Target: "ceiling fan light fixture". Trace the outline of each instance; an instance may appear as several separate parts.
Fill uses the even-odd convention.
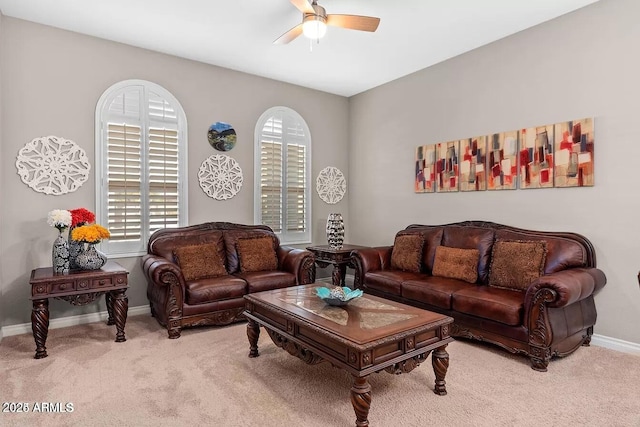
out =
[[[327,29],[326,21],[326,17],[321,16],[317,15],[309,14],[304,17],[302,29],[304,36],[308,38],[313,40],[317,40],[325,36]]]

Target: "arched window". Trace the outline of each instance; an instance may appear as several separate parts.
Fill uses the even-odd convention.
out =
[[[128,80],[117,83],[106,90],[96,104],[96,221],[110,229],[111,238],[102,242],[101,249],[111,256],[135,256],[144,254],[149,237],[155,230],[187,225],[187,126],[184,111],[173,95],[159,85],[144,80]]]
[[[311,243],[311,184],[310,180],[311,166],[311,137],[307,124],[297,112],[287,107],[273,107],[263,113],[256,124],[255,133],[255,188],[254,218],[256,223],[270,226],[279,236],[282,243],[289,244]]]

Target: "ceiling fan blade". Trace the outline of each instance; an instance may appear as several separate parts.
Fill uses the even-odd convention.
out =
[[[357,30],[375,32],[380,22],[380,18],[374,17],[354,15],[328,14],[326,23],[327,25]]]
[[[294,27],[289,30],[273,42],[273,44],[286,44],[290,42],[302,34],[303,30],[302,25],[302,23]]]
[[[315,13],[315,12],[310,2],[306,0],[290,0],[291,3],[299,10],[303,13],[311,13],[311,14]]]

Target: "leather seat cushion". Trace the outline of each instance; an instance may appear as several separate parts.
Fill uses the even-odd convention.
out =
[[[236,276],[246,281],[247,285],[248,293],[251,293],[293,286],[297,284],[295,275],[287,272],[275,270],[273,271],[264,271],[240,273],[236,274]]]
[[[477,285],[468,283],[460,280],[440,277],[430,277],[420,280],[410,280],[406,281],[401,284],[401,296],[408,299],[417,301],[438,307],[444,309],[450,310],[452,307],[452,295],[457,291],[468,288],[476,288]]]
[[[411,280],[419,280],[428,277],[426,274],[396,270],[377,270],[365,274],[364,282],[368,288],[390,293],[397,295],[401,295],[401,284],[406,281]]]
[[[185,286],[185,302],[192,305],[201,304],[209,302],[234,298],[241,297],[246,294],[247,284],[244,280],[229,275],[187,282]]]
[[[456,311],[513,326],[521,325],[523,317],[525,293],[519,291],[486,286],[481,286],[473,285],[469,287],[459,290],[452,295],[452,308]]]

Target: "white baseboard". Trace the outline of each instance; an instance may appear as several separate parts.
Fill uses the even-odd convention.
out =
[[[49,329],[54,329],[101,321],[105,321],[108,317],[107,310],[99,312],[72,316],[61,318],[50,319]],[[23,323],[25,324],[12,325],[3,327],[0,331],[0,340],[4,337],[29,333],[32,333],[31,323]],[[145,314],[150,314],[150,309],[149,305],[133,307],[128,308],[128,316],[133,316]]]
[[[614,350],[626,353],[632,354],[636,354],[640,355],[640,344],[595,334],[592,337],[591,344],[597,346],[603,347]]]

